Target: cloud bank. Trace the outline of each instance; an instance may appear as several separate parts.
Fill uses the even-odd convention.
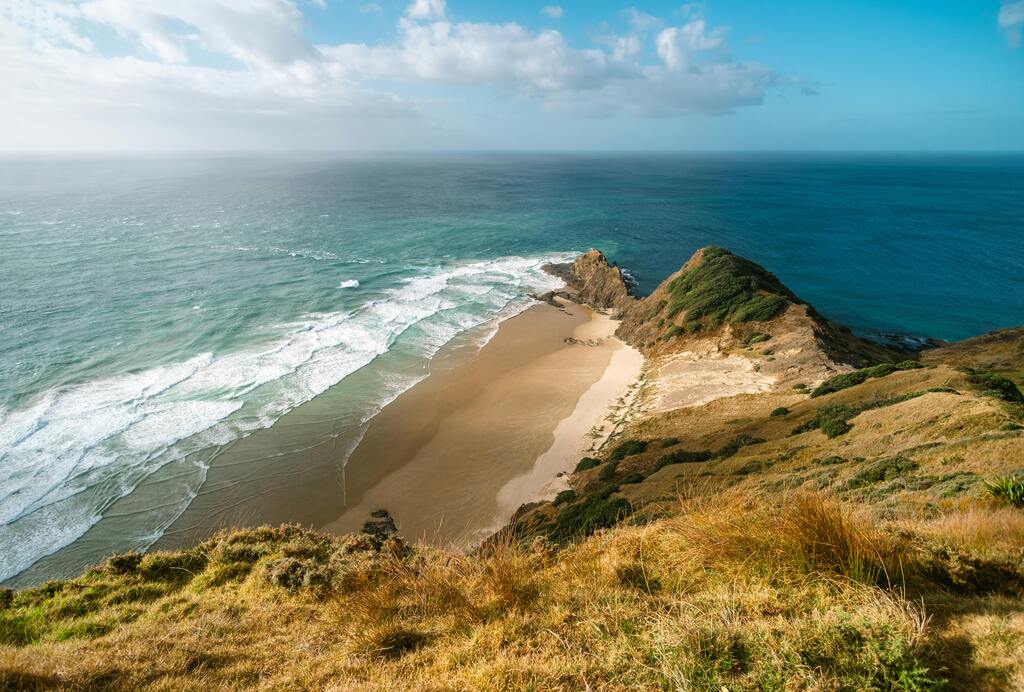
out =
[[[636,11],[629,12],[626,32],[601,36],[590,46],[573,47],[557,29],[532,30],[517,23],[484,23],[449,20],[445,0],[414,0],[397,19],[395,39],[386,43],[313,44],[303,35],[308,7],[291,0],[9,0],[0,11],[0,84],[12,104],[0,118],[3,133],[20,132],[26,145],[47,140],[62,148],[88,131],[101,133],[99,145],[162,148],[182,146],[290,148],[319,143],[341,147],[391,128],[420,140],[438,130],[417,86],[430,85],[492,89],[573,117],[600,118],[624,114],[645,117],[668,117],[691,113],[723,113],[762,102],[767,92],[786,80],[769,67],[732,58],[725,28],[712,26],[697,12],[689,12],[682,23],[672,24]],[[548,5],[541,10],[550,20],[561,17],[561,7]],[[1004,6],[1013,30],[1013,3]],[[371,2],[363,11],[380,12],[380,6]],[[15,141],[2,148],[20,148]]]
[[[999,27],[1003,32],[1009,46],[1015,48],[1020,47],[1022,40],[1022,27],[1024,27],[1024,0],[1018,0],[1009,2],[1003,2],[997,19]]]

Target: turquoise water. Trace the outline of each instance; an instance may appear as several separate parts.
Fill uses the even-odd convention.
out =
[[[158,470],[188,465],[180,483],[131,516],[136,530],[103,543],[124,548],[149,546],[200,491],[206,469],[223,449],[329,389],[370,414],[423,376],[430,356],[453,337],[519,311],[529,303],[524,294],[554,286],[539,265],[597,245],[631,272],[641,291],[649,290],[703,244],[720,244],[759,261],[823,313],[864,333],[890,332],[952,340],[1024,322],[1024,156],[744,155],[477,155],[359,158],[227,156],[99,159],[9,159],[0,161],[0,550],[0,580],[80,538]]]

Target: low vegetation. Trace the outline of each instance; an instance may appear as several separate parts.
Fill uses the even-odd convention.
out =
[[[998,501],[1005,504],[1018,508],[1024,508],[1024,480],[1012,477],[1003,477],[990,480],[986,482],[986,487],[990,495]]]
[[[668,284],[667,288],[670,296],[667,306],[667,316],[671,319],[682,312],[688,332],[699,329],[704,325],[716,327],[724,323],[735,323],[770,320],[782,311],[789,301],[798,302],[795,296],[773,275],[754,263],[739,257],[721,248],[704,249],[702,260]]]
[[[836,392],[862,383],[871,378],[877,378],[884,377],[898,371],[922,368],[926,367],[917,361],[907,360],[896,364],[886,363],[833,376],[812,390],[811,397],[817,397]]]
[[[801,493],[779,503],[760,496],[731,492],[711,498],[680,500],[673,517],[603,533],[558,547],[545,541],[500,542],[470,556],[362,536],[336,540],[291,527],[226,534],[186,552],[113,560],[83,577],[16,594],[2,611],[6,640],[0,676],[7,688],[82,687],[134,688],[325,687],[500,689],[516,688],[771,689],[777,688],[935,690],[974,672],[952,651],[931,622],[929,602],[941,603],[965,560],[980,570],[991,562],[971,553],[940,525],[895,533],[829,499]],[[608,497],[563,509],[568,525],[611,525],[620,518]],[[957,558],[939,550],[937,541],[955,541]],[[21,622],[30,632],[10,640],[13,622]],[[975,595],[987,604],[1001,595]],[[192,570],[171,575],[183,563]]]

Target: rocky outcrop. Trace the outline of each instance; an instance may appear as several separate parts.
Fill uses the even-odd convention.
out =
[[[545,269],[564,280],[577,299],[623,320],[615,335],[652,357],[684,351],[713,351],[718,354],[742,349],[747,355],[764,355],[762,366],[779,377],[780,382],[809,376],[821,379],[845,368],[904,359],[908,355],[856,337],[846,328],[828,321],[781,283],[777,277],[753,262],[716,246],[698,249],[680,269],[665,279],[651,294],[641,299],[631,295],[621,270],[597,250],[588,251],[570,264],[551,265]]]
[[[578,300],[600,309],[610,311],[613,316],[621,320],[625,315],[625,311],[633,307],[636,301],[629,293],[628,286],[619,268],[610,264],[601,251],[593,249],[579,257],[570,264],[548,265],[545,268],[548,272],[562,279],[575,293]]]

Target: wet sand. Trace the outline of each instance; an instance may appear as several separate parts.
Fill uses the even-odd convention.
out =
[[[643,358],[612,335],[617,323],[583,306],[568,303],[566,312],[542,303],[503,323],[479,354],[452,352],[436,359],[429,377],[399,397],[374,418],[344,470],[345,511],[323,528],[340,533],[359,530],[373,509],[388,509],[405,538],[468,548],[504,524],[519,506],[551,490],[551,482],[559,472],[571,470],[589,443],[587,432],[602,421],[609,407],[636,376]],[[581,343],[565,343],[570,336]]]

